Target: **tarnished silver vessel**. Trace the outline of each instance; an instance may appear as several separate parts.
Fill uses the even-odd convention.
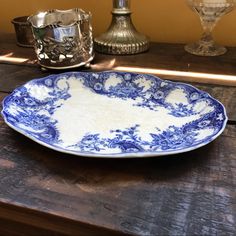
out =
[[[113,0],[112,20],[111,24],[109,28],[106,32],[94,39],[94,45],[96,50],[102,53],[111,54],[135,54],[143,52],[149,50],[149,41],[147,37],[136,30],[132,22],[131,15],[130,4],[130,0]]]
[[[17,45],[23,47],[33,47],[34,41],[33,35],[32,34],[31,27],[28,21],[27,20],[28,16],[20,16],[22,17],[17,17],[15,18],[11,21],[14,26],[15,31],[16,35]]]
[[[88,65],[94,57],[91,18],[91,14],[77,8],[63,11],[61,10],[51,10],[39,13],[28,18],[29,23],[30,22],[34,38],[35,38],[35,49],[39,63],[42,67],[54,69],[65,69],[78,67],[84,65]]]

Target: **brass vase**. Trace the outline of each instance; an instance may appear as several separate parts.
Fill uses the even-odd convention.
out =
[[[131,15],[130,4],[130,0],[113,0],[112,21],[110,26],[107,31],[98,37],[94,39],[94,44],[95,50],[102,53],[109,54],[135,54],[147,51],[149,47],[149,43],[148,38],[144,35],[139,33],[135,28],[132,22]]]

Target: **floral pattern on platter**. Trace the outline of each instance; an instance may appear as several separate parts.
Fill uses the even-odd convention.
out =
[[[33,80],[18,88],[10,95],[4,99],[2,114],[7,124],[16,130],[37,142],[48,147],[59,151],[83,156],[106,157],[122,157],[155,156],[179,153],[192,150],[207,144],[213,140],[223,132],[227,121],[226,111],[223,105],[206,93],[186,84],[162,80],[152,75],[139,74],[124,72],[103,72],[97,73],[75,72],[69,72],[62,74],[49,76],[44,78]],[[89,94],[83,102],[91,105],[94,101],[90,100],[90,94],[96,96],[95,102],[102,98],[106,103],[127,105],[127,112],[133,109],[138,111],[141,117],[138,124],[136,119],[127,121],[124,126],[117,124],[117,128],[113,128],[100,132],[94,129],[84,131],[81,135],[65,138],[64,134],[67,123],[63,115],[58,119],[58,114],[65,114],[67,105],[74,104],[71,99],[82,94],[84,90]],[[147,116],[142,117],[142,113],[150,114],[150,121],[146,120]],[[152,115],[161,116],[160,120],[151,119]],[[105,127],[102,122],[107,122],[112,118],[97,122]],[[169,122],[162,123],[166,118]],[[94,114],[88,114],[88,119]],[[68,130],[69,135],[73,134]]]

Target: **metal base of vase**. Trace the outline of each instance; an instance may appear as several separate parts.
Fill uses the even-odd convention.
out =
[[[144,52],[148,50],[149,48],[149,44],[147,41],[132,43],[119,43],[121,44],[116,43],[112,43],[108,41],[97,38],[96,37],[94,44],[95,50],[102,53],[107,54],[123,55],[136,54]]]
[[[108,31],[98,37],[94,41],[94,47],[96,51],[107,54],[116,54],[121,55],[136,54],[144,52],[149,49],[149,42],[148,38],[144,35],[140,34],[135,28],[132,22],[131,18],[131,14],[129,11],[125,13],[121,13],[113,12],[113,16],[111,24]]]
[[[50,66],[42,64],[39,62],[40,67],[41,65],[41,70],[45,71],[46,70],[50,69],[55,70],[63,70],[72,69],[84,66],[85,68],[89,68],[93,59],[94,59],[95,54],[93,54],[89,59],[85,61],[74,65],[68,66],[59,66],[61,67],[57,66],[58,67]]]

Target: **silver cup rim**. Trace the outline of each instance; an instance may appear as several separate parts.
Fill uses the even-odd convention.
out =
[[[61,27],[71,27],[80,23],[86,20],[90,21],[92,16],[91,12],[82,10],[83,9],[77,8],[71,8],[73,9],[61,10],[57,9],[53,9],[45,11],[39,12],[36,14],[31,15],[27,18],[27,22],[29,22],[32,27],[41,29],[49,27],[56,27],[54,26]],[[64,24],[61,22],[56,22],[49,24],[43,24],[40,26],[35,25],[33,19],[34,17],[38,17],[41,13],[42,17],[44,17],[49,14],[58,13],[64,14],[66,13],[75,12],[79,15],[81,16],[82,13],[82,18],[80,19],[76,19],[70,24]]]
[[[31,24],[28,22],[28,20],[29,16],[20,16],[16,17],[13,19],[11,21],[12,24],[21,25],[27,25],[27,26]]]

